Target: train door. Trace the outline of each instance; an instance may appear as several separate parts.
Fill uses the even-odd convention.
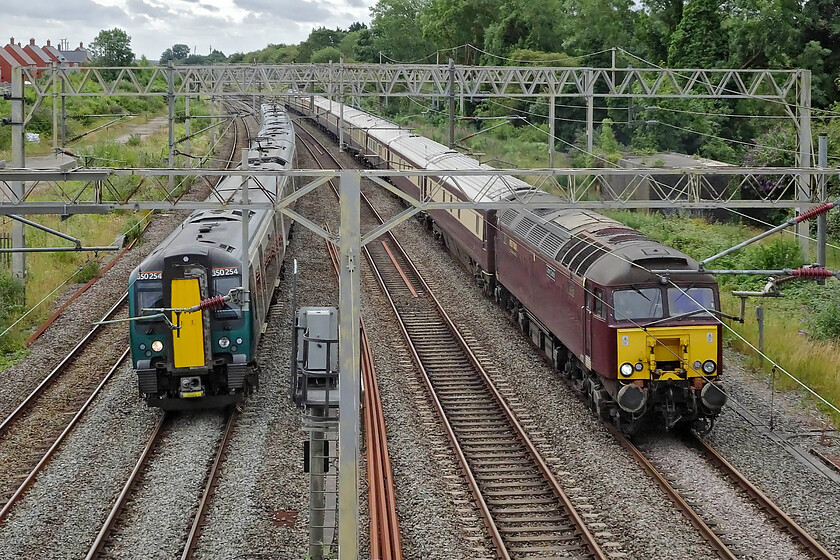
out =
[[[584,279],[585,308],[583,313],[584,363],[588,369],[592,367],[592,320],[595,307],[595,299],[593,295],[591,283]]]
[[[180,328],[173,332],[173,364],[175,368],[203,367],[205,365],[204,322],[202,310],[191,313],[181,313],[179,317],[172,316],[173,323],[180,322]],[[171,307],[176,308],[189,308],[201,302],[201,286],[199,277],[173,279],[171,283]]]

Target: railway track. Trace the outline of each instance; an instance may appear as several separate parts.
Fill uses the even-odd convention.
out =
[[[94,326],[41,382],[20,403],[0,424],[0,454],[4,467],[0,472],[0,499],[4,505],[0,511],[0,521],[4,518],[55,450],[58,445],[88,408],[92,399],[98,394],[127,355],[127,334],[120,331],[121,327],[111,324]],[[103,317],[102,321],[127,315],[127,303],[125,294]],[[102,363],[115,364],[109,368]]]
[[[396,239],[389,234],[387,240],[369,243],[364,251],[391,304],[398,322],[472,492],[477,507],[500,558],[607,558],[520,423],[514,411],[502,397],[490,377]],[[362,217],[362,230],[368,231],[382,222],[370,204]]]
[[[831,560],[835,558],[777,506],[719,454],[706,441],[692,433],[685,436],[684,441],[685,445],[694,450],[719,471],[722,477],[736,488],[737,492],[764,514],[769,524],[781,534],[781,540],[794,540],[804,558]],[[633,457],[652,478],[689,522],[708,543],[719,558],[726,560],[735,560],[745,555],[737,548],[733,548],[732,544],[737,542],[737,535],[731,534],[730,529],[721,530],[713,517],[704,516],[699,507],[693,506],[694,499],[687,492],[680,489],[680,483],[672,482],[673,477],[665,473],[655,459],[650,459],[645,451],[635,444],[611,424],[605,422],[605,425],[619,442]],[[696,469],[685,467],[693,473]],[[705,484],[712,484],[712,481],[706,480]]]
[[[142,519],[143,512],[133,509],[136,489],[142,486],[156,458],[170,442],[183,435],[174,424],[175,415],[171,413],[161,414],[131,473],[125,482],[109,513],[92,544],[85,560],[132,557],[132,553],[126,551],[123,547],[121,535],[130,530],[136,517]],[[191,558],[197,546],[208,509],[228,452],[228,446],[239,416],[239,408],[231,407],[226,412],[223,432],[218,439],[210,466],[206,471],[200,495],[194,495],[197,505],[191,503],[183,507],[192,511],[190,524],[183,527],[185,538],[180,547],[179,557],[183,560]]]

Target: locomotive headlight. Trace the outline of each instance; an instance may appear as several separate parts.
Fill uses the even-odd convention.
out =
[[[236,339],[236,344],[242,344],[243,340],[241,337]]]
[[[163,348],[163,344],[160,340],[155,340],[154,342],[153,340],[151,347],[154,352],[160,352]]]
[[[146,345],[145,343],[141,343],[140,345],[139,343],[139,349],[142,350],[146,350]]]
[[[710,374],[714,373],[716,369],[716,365],[714,361],[710,360],[708,360],[703,363],[703,370],[706,374]]]
[[[628,377],[632,375],[634,370],[633,365],[629,363],[625,363],[620,366],[620,372],[623,376]]]
[[[643,370],[644,366],[642,362],[637,362],[634,367],[636,371],[640,372]]]
[[[219,346],[222,348],[228,348],[230,345],[230,340],[226,337],[221,337],[218,341]]]
[[[696,360],[693,364],[693,368],[696,370],[700,370],[702,366],[702,362],[698,360]]]

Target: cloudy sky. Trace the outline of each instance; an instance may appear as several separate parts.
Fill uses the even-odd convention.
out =
[[[4,44],[12,37],[23,45],[33,37],[40,46],[50,39],[53,45],[66,38],[73,49],[83,42],[86,46],[102,30],[117,27],[126,31],[131,38],[131,47],[137,57],[143,55],[155,61],[165,49],[177,43],[187,44],[195,54],[209,54],[211,47],[229,55],[235,52],[247,52],[260,49],[271,43],[297,44],[307,38],[312,29],[322,26],[333,29],[337,27],[346,28],[356,20],[368,24],[370,20],[369,8],[377,0],[79,0],[24,0],[4,3],[3,27],[8,34],[0,40]]]

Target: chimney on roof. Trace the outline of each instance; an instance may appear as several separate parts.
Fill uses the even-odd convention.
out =
[[[34,38],[30,38],[30,46],[34,46],[35,44],[35,40]]]
[[[11,37],[9,41],[9,44],[12,45],[14,44],[14,37]]]
[[[49,46],[47,47],[51,46],[51,43],[49,39],[46,42],[46,46]]]
[[[83,42],[80,42],[79,47],[79,49],[84,49]]]

